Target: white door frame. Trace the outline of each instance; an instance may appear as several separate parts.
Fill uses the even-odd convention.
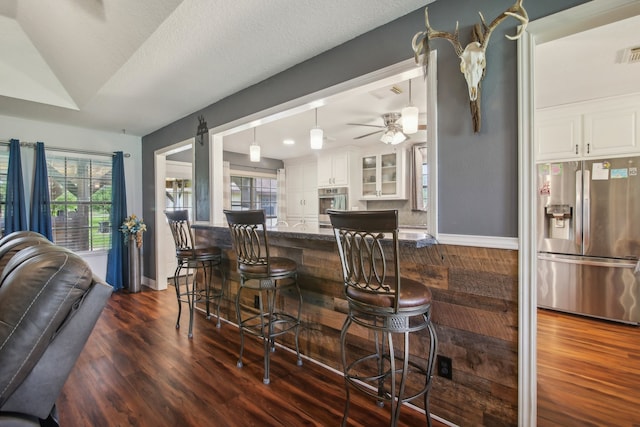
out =
[[[536,45],[640,14],[640,0],[596,0],[529,23],[527,30],[518,42],[519,140],[519,299],[518,389],[519,407],[518,426],[533,426],[537,424],[537,359],[536,355],[537,323],[536,309],[537,305],[536,274],[535,167],[534,144],[534,115],[535,109],[534,80],[535,49]]]

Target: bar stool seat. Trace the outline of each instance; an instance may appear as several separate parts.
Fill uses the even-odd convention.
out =
[[[338,248],[344,284],[344,291],[348,304],[348,313],[342,328],[340,346],[345,381],[346,397],[342,426],[346,425],[349,409],[351,387],[375,399],[380,406],[389,401],[391,407],[390,426],[397,426],[402,405],[422,395],[427,424],[431,426],[428,397],[432,382],[437,344],[437,337],[431,319],[432,293],[425,283],[402,277],[400,272],[397,210],[371,211],[344,211],[328,210]],[[374,342],[370,344],[352,337],[355,343],[348,345],[350,327],[354,323],[372,332]],[[415,355],[410,352],[410,334],[421,334],[418,338],[428,346],[426,355]]]
[[[240,351],[237,367],[243,367],[244,334],[248,333],[262,339],[264,344],[264,374],[263,383],[270,384],[270,362],[271,352],[275,351],[275,338],[290,332],[295,334],[295,346],[298,366],[302,365],[298,343],[302,298],[297,279],[297,262],[288,258],[271,256],[266,229],[266,218],[263,210],[250,210],[244,211],[224,210],[229,226],[233,245],[237,259],[237,269],[240,276],[240,283],[236,296],[236,309],[241,341]],[[278,306],[278,296],[282,296],[281,290],[293,287],[297,301],[297,311],[292,313]],[[242,304],[242,294],[246,289],[256,293],[254,303],[258,307],[248,307]]]
[[[426,306],[428,307],[431,303],[432,298],[430,290],[422,283],[401,277],[401,286],[400,297],[398,301],[398,307],[401,309],[419,309]],[[358,302],[372,306],[379,307],[387,307],[391,308],[395,306],[396,295],[389,294],[371,293],[355,287],[348,287],[346,290],[346,295],[354,303]],[[389,277],[386,282],[390,285],[396,281],[395,277]]]
[[[238,268],[241,273],[247,275],[278,277],[279,276],[286,276],[297,270],[297,263],[291,259],[278,257],[270,257],[269,265],[249,264],[240,264]]]
[[[189,261],[200,261],[204,260],[220,258],[222,254],[221,248],[216,247],[197,247],[193,249],[183,249],[185,248],[176,249],[176,257],[182,260]]]
[[[187,210],[164,211],[172,233],[176,249],[176,257],[177,265],[174,275],[174,282],[179,309],[175,328],[180,328],[180,320],[183,302],[187,304],[189,309],[189,326],[188,337],[193,338],[193,324],[195,307],[197,303],[205,303],[206,309],[206,318],[210,320],[210,303],[216,303],[217,328],[221,326],[220,313],[220,304],[223,294],[225,275],[222,266],[222,250],[216,246],[197,246],[191,227]],[[220,271],[221,281],[220,287],[212,286],[213,269]],[[184,270],[184,280],[180,281],[183,271]]]

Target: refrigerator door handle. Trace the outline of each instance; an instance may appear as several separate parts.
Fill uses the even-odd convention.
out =
[[[582,189],[582,170],[578,170],[576,173],[576,178],[575,183],[576,187],[575,191],[576,197],[575,203],[576,207],[574,214],[575,222],[574,233],[576,246],[579,247],[581,252],[582,252]]]
[[[592,259],[583,257],[578,257],[566,255],[558,255],[539,253],[537,258],[540,260],[571,264],[575,264],[606,267],[623,268],[635,268],[637,263],[633,261],[619,260],[605,260],[596,258]]]
[[[584,169],[583,190],[584,193],[583,198],[583,217],[582,221],[583,247],[583,254],[589,248],[590,242],[590,227],[591,223],[590,218],[590,189],[591,181],[590,176],[590,172],[587,168],[585,171]]]

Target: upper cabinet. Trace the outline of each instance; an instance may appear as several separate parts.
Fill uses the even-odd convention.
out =
[[[406,149],[400,148],[393,151],[361,156],[361,175],[362,193],[361,197],[363,200],[400,199],[406,199]]]
[[[323,153],[319,156],[317,164],[318,166],[318,180],[317,185],[320,187],[345,187],[350,185],[350,177],[352,153],[349,151],[342,151],[344,152]]]
[[[640,94],[630,95],[537,110],[536,118],[536,132],[535,137],[536,161],[561,160],[571,160],[612,156],[635,155],[640,154]]]

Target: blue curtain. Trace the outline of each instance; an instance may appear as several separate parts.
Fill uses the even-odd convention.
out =
[[[11,139],[9,144],[10,148],[8,167],[6,202],[5,227],[4,234],[7,235],[12,232],[17,231],[28,230],[25,205],[24,186],[22,178],[22,170],[20,150],[20,145],[19,141],[15,139]]]
[[[116,291],[128,286],[128,276],[126,268],[127,264],[127,254],[124,243],[123,236],[119,229],[121,225],[127,216],[125,179],[124,170],[123,153],[119,151],[115,153],[113,158],[112,177],[112,200],[111,223],[111,248],[108,254],[106,280]]]
[[[38,232],[53,242],[51,218],[51,209],[49,189],[47,166],[44,143],[37,141],[36,148],[36,153],[34,177],[30,217],[30,230]]]

